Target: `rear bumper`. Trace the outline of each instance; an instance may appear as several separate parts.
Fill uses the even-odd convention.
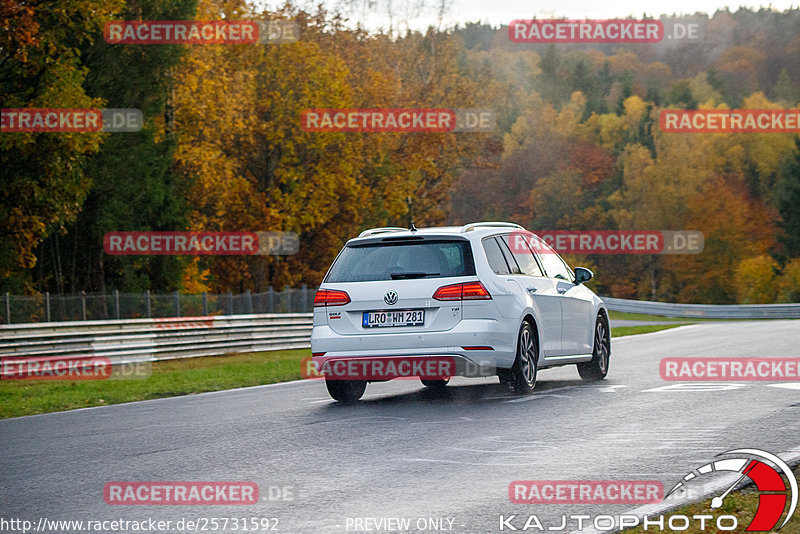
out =
[[[328,360],[335,360],[359,358],[454,357],[458,376],[491,376],[497,367],[508,368],[513,364],[516,348],[516,325],[507,331],[508,325],[495,320],[481,319],[468,319],[460,322],[455,328],[442,332],[420,333],[387,332],[344,335],[334,332],[326,325],[313,326],[311,341],[312,353],[323,355],[312,357],[317,369]]]
[[[330,375],[336,379],[369,380],[385,380],[399,378],[420,378],[437,379],[454,376],[483,377],[497,375],[495,363],[477,362],[458,354],[375,356],[329,356],[314,356],[312,361],[317,372]],[[425,365],[426,360],[432,365]],[[390,368],[395,371],[387,373]],[[418,373],[413,372],[418,369]]]

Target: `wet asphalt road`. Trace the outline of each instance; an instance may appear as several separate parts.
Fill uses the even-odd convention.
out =
[[[518,515],[512,522],[517,528],[533,513],[546,525],[561,525],[561,514],[619,514],[634,505],[511,504],[507,491],[513,480],[655,479],[670,489],[686,472],[713,459],[716,454],[738,447],[760,448],[788,459],[800,457],[800,392],[799,383],[747,382],[701,391],[669,388],[659,375],[659,361],[666,356],[800,356],[800,320],[702,323],[613,341],[610,375],[603,383],[584,384],[573,366],[541,371],[534,395],[515,397],[493,379],[454,379],[443,393],[433,392],[410,380],[369,385],[362,402],[348,407],[331,402],[321,381],[306,381],[88,409],[0,421],[0,513],[2,518],[84,520],[155,518],[172,522],[169,532],[186,532],[175,527],[177,521],[215,518],[267,518],[270,531],[304,533],[442,531],[465,533],[500,532],[501,516]],[[260,488],[260,502],[250,505],[109,505],[103,500],[103,486],[110,481],[254,481]],[[388,518],[406,519],[411,528],[402,530]]]

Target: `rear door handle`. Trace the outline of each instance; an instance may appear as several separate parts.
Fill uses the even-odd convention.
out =
[[[557,288],[557,292],[560,294],[562,294],[566,293],[567,289],[560,288],[558,290]]]
[[[527,287],[527,291],[531,293],[533,293],[537,291],[539,289],[536,287]]]

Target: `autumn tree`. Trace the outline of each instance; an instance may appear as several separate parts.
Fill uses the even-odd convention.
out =
[[[145,289],[162,291],[180,289],[181,273],[187,259],[175,256],[108,256],[103,249],[103,237],[106,232],[126,230],[183,230],[187,225],[185,203],[175,177],[171,172],[175,142],[169,118],[165,118],[174,81],[171,74],[185,48],[179,45],[110,44],[98,39],[85,47],[82,56],[87,73],[84,86],[90,95],[104,98],[107,108],[140,108],[146,121],[141,132],[108,134],[99,152],[88,159],[84,172],[91,181],[89,193],[75,222],[66,226],[64,234],[51,235],[37,250],[43,276],[37,283],[39,290],[62,291],[87,290],[105,292],[107,287],[136,293]],[[122,19],[168,20],[191,19],[195,10],[195,0],[128,0],[119,15]]]
[[[5,133],[0,134],[0,220],[4,221],[0,228],[0,291],[22,292],[34,289],[30,270],[36,265],[35,247],[48,235],[62,231],[79,213],[90,186],[90,180],[85,171],[88,155],[99,151],[102,135],[95,133]],[[88,95],[84,87],[86,72],[81,63],[81,48],[99,37],[104,23],[118,13],[122,5],[121,0],[64,0],[60,2],[3,0],[0,5],[4,28],[0,35],[0,100],[5,108],[103,108],[104,100],[99,96]]]
[[[739,295],[746,295],[741,288],[737,288],[735,277],[737,270],[741,267],[740,281],[746,281],[750,277],[745,273],[753,271],[744,260],[766,255],[774,243],[774,229],[769,211],[749,195],[741,179],[716,177],[710,180],[701,193],[688,201],[687,227],[701,230],[704,234],[704,250],[699,254],[670,255],[667,260],[670,274],[679,290],[676,297],[679,302],[704,302],[720,304],[737,303]],[[756,271],[764,269],[756,264]]]
[[[777,292],[776,281],[778,270],[778,264],[770,255],[762,255],[742,260],[734,271],[732,284],[736,291],[737,302],[743,304],[763,304],[775,302]]]

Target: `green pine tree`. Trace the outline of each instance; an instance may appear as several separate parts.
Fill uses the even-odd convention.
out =
[[[779,218],[778,224],[781,231],[778,238],[784,249],[784,254],[790,258],[800,258],[800,137],[796,137],[794,153],[785,162],[781,169],[776,189],[776,195]]]

